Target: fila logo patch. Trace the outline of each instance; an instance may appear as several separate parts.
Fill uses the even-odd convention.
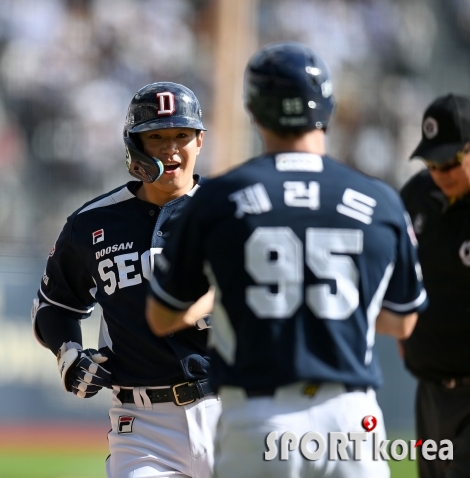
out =
[[[176,108],[175,99],[174,94],[170,92],[161,92],[156,95],[159,101],[159,105],[157,113],[158,116],[166,116],[171,115],[175,112]]]
[[[118,421],[118,434],[121,434],[132,433],[133,423],[135,419],[135,417],[129,416],[119,416]]]
[[[235,212],[235,217],[239,219],[243,217],[245,213],[250,214],[261,214],[269,211],[272,209],[272,205],[266,189],[262,183],[258,183],[256,184],[230,194],[228,199],[236,203],[237,208]]]
[[[92,233],[93,240],[93,244],[96,244],[104,241],[104,229],[101,229]]]

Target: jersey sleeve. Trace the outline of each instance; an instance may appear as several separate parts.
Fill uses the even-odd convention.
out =
[[[43,275],[38,293],[39,302],[51,305],[62,311],[72,318],[81,319],[90,316],[96,302],[94,297],[96,285],[83,257],[79,253],[73,242],[73,216],[71,216],[64,227],[49,255],[45,271]]]
[[[404,315],[415,312],[420,312],[426,308],[427,304],[427,295],[424,287],[422,273],[417,252],[417,241],[415,236],[410,218],[398,194],[394,194],[394,199],[392,204],[395,208],[397,239],[397,251],[395,265],[383,302],[383,307],[395,313]]]
[[[204,226],[201,217],[203,191],[198,191],[185,208],[173,230],[168,242],[164,247],[162,253],[156,256],[154,270],[150,285],[151,293],[156,300],[173,310],[186,310],[200,297],[208,291],[210,285],[204,272],[204,261],[203,244]]]

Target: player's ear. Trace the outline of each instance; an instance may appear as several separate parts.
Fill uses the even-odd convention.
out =
[[[249,105],[245,104],[245,109],[250,119],[250,122],[256,126],[259,126],[259,124],[254,115]]]
[[[204,131],[200,131],[198,135],[196,137],[197,150],[197,154],[199,154],[203,143],[204,135]]]

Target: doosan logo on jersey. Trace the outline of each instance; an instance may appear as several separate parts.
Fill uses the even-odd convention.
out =
[[[116,252],[122,250],[132,249],[133,245],[133,242],[130,242],[126,243],[116,244],[112,246],[111,246],[96,252],[95,255],[96,259],[98,259],[103,256],[111,253],[112,252]]]

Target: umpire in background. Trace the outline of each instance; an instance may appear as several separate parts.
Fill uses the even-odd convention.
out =
[[[419,245],[419,259],[422,266],[425,286],[429,299],[429,307],[419,315],[418,323],[411,336],[404,343],[404,355],[406,367],[419,379],[416,400],[417,438],[439,440],[451,439],[454,447],[454,461],[427,461],[420,457],[419,464],[419,474],[421,478],[470,477],[470,98],[451,94],[436,99],[425,111],[422,124],[422,140],[410,158],[422,158],[427,168],[411,178],[402,190],[401,194],[411,218]]]

